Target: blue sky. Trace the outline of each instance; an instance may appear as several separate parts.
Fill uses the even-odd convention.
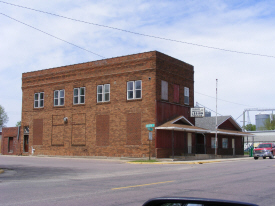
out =
[[[22,93],[21,88],[21,81],[22,73],[32,71],[102,59],[103,58],[68,44],[15,21],[3,15],[4,14],[57,37],[65,40],[107,58],[156,50],[186,62],[194,66],[195,74],[195,101],[215,111],[216,78],[218,81],[218,113],[225,115],[231,115],[235,118],[239,117],[245,108],[275,108],[274,83],[275,55],[274,51],[275,39],[275,1],[205,1],[197,0],[175,1],[95,1],[85,0],[75,1],[57,0],[53,1],[17,0],[9,0],[8,3],[14,4],[48,12],[84,21],[160,37],[229,50],[273,56],[272,58],[223,51],[181,43],[156,39],[74,21],[6,4],[0,1],[0,36],[1,40],[0,49],[1,62],[0,69],[0,103],[5,109],[9,117],[8,126],[14,126],[21,118]],[[249,114],[252,122],[254,122],[254,112]],[[241,124],[242,116],[237,120]]]

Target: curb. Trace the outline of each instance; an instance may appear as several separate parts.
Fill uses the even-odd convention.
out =
[[[129,164],[197,164],[212,163],[217,163],[222,161],[219,160],[215,160],[217,161],[204,161],[188,162],[126,162]]]

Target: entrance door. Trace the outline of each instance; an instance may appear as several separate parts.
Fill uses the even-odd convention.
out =
[[[8,142],[8,151],[9,153],[13,153],[13,137],[9,137]]]
[[[28,148],[29,148],[28,144],[29,140],[29,135],[24,135],[24,152],[28,152]]]
[[[233,155],[235,155],[235,139],[232,139],[232,145]]]
[[[191,154],[192,152],[192,134],[190,133],[188,133],[188,154]]]

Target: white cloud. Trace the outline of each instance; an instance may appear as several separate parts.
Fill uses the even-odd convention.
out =
[[[77,1],[41,1],[27,0],[23,2],[18,0],[8,2],[50,12],[81,20],[119,28],[145,34],[225,49],[270,55],[274,56],[275,34],[274,22],[275,18],[275,3],[271,1],[201,1],[197,0],[183,1],[91,1],[85,0]],[[219,79],[218,88],[218,98],[238,104],[234,104],[218,100],[218,112],[225,115],[230,114],[236,118],[249,106],[256,107],[273,107],[274,98],[273,89],[275,85],[273,79],[275,58],[271,58],[233,53],[151,38],[73,21],[1,3],[3,13],[44,31],[98,54],[109,58],[124,55],[155,50],[162,52],[193,65],[195,69],[195,94],[195,100],[215,111],[215,95],[216,79]],[[0,103],[8,113],[10,120],[7,126],[14,126],[21,116],[21,79],[22,73],[31,71],[101,59],[97,56],[61,41],[0,15],[1,39],[0,53],[1,57],[0,76]]]

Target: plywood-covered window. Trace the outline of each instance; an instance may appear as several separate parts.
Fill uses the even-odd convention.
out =
[[[141,113],[131,113],[127,114],[127,139],[126,144],[129,145],[140,145],[141,143]]]
[[[162,79],[161,84],[161,99],[164,100],[168,100],[168,82],[167,81],[163,81]]]
[[[184,87],[184,104],[190,105],[189,104],[189,88],[188,87]]]
[[[33,145],[42,145],[43,141],[43,119],[34,119],[33,122]]]

